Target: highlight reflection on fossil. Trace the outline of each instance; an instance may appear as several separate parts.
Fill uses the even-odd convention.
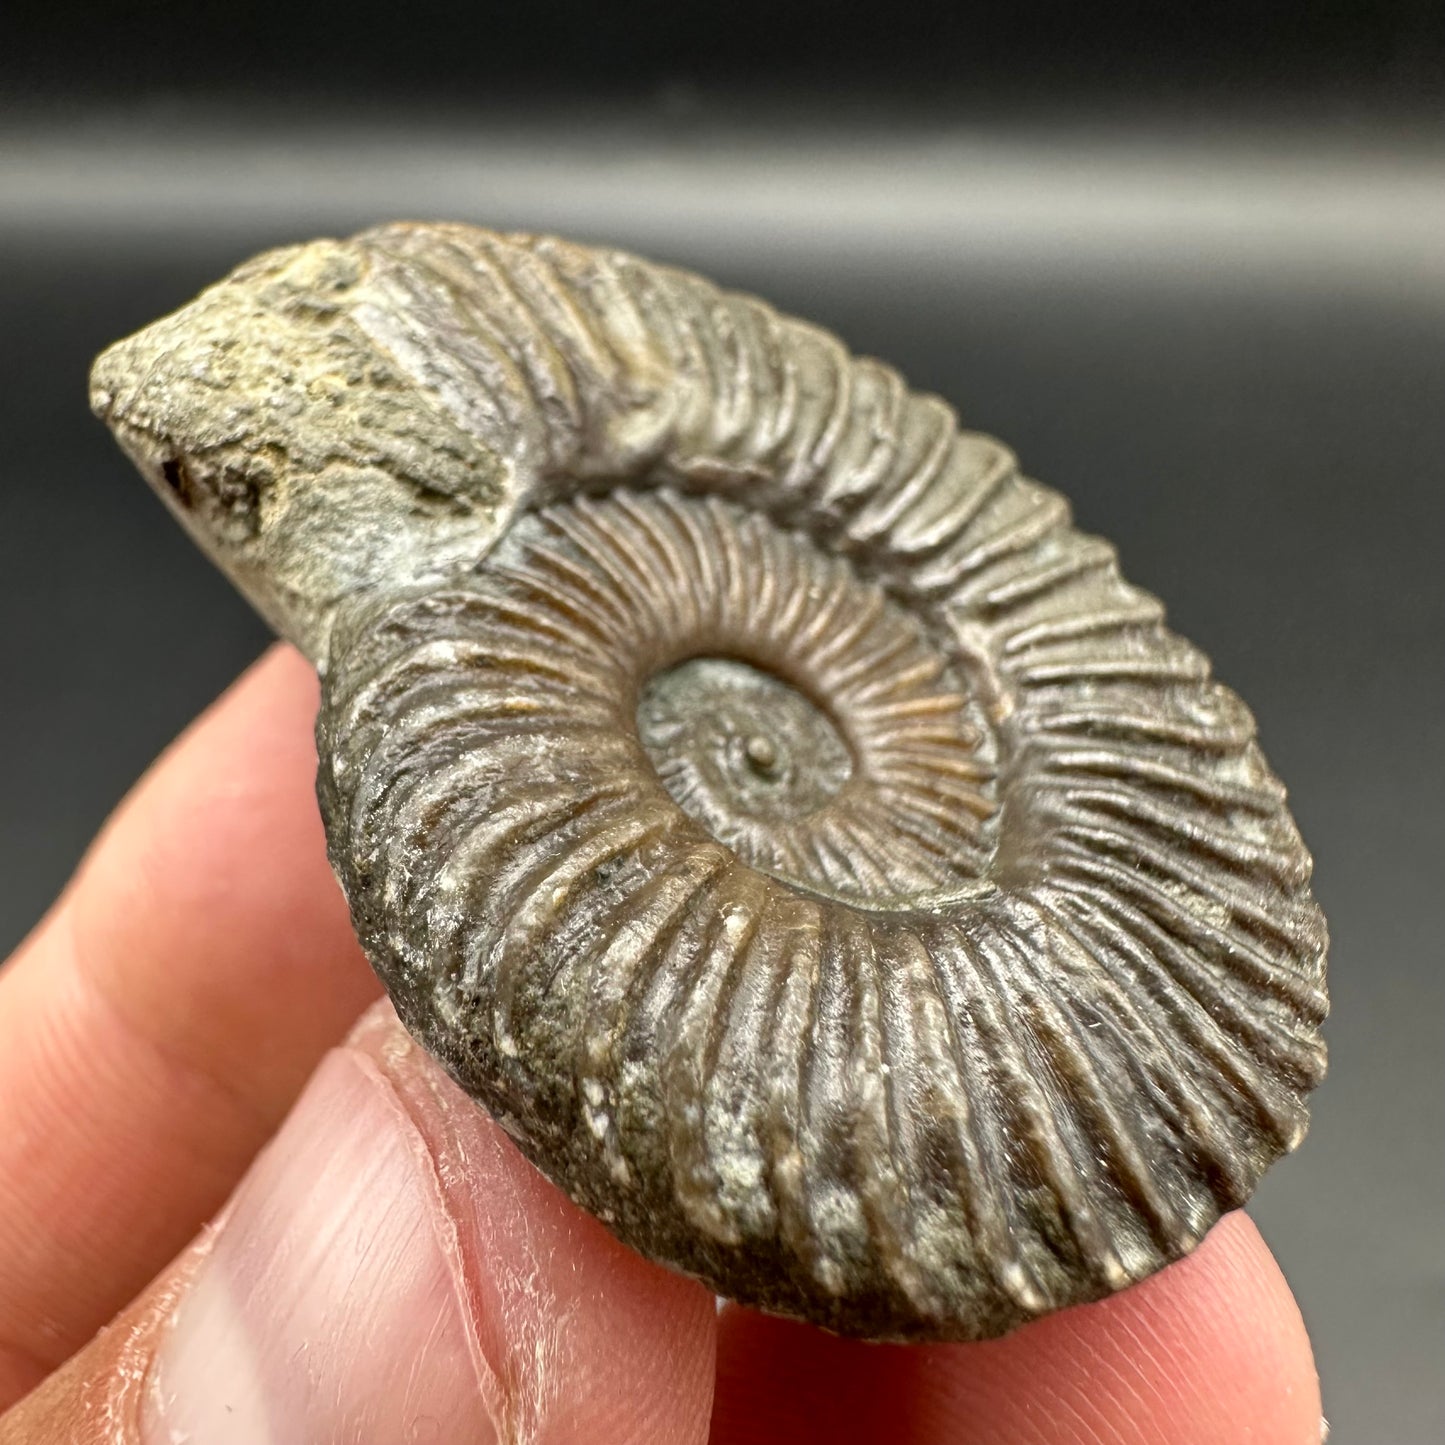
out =
[[[1120,579],[1108,544],[1073,532],[1064,500],[1020,475],[1010,452],[823,332],[691,276],[614,253],[456,226],[400,225],[260,256],[171,318],[108,351],[96,365],[95,401],[149,478],[247,478],[247,527],[212,505],[182,510],[204,546],[323,674],[319,790],[330,850],[361,940],[409,1027],[550,1177],[637,1248],[744,1301],[873,1339],[974,1339],[1127,1285],[1189,1249],[1305,1131],[1305,1096],[1323,1074],[1324,926],[1308,890],[1310,864],[1241,703],[1163,623],[1159,603]]]

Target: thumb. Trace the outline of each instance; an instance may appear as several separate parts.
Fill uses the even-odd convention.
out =
[[[63,1439],[80,1444],[164,1445],[202,1439],[213,1445],[344,1441],[356,1445],[438,1442],[701,1442],[706,1437],[713,1376],[715,1306],[705,1290],[639,1259],[563,1198],[403,1032],[389,1005],[381,1004],[323,1061],[281,1131],[248,1173],[217,1224],[114,1324],[0,1421],[0,1445]]]

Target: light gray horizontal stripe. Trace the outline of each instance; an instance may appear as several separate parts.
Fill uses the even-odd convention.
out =
[[[555,231],[702,262],[766,253],[773,265],[888,265],[903,280],[911,264],[985,264],[1046,270],[1194,268],[1445,290],[1445,147],[1421,144],[1333,150],[1262,131],[1209,142],[1143,142],[1117,136],[984,134],[945,127],[839,137],[796,131],[668,136],[609,124],[530,131],[510,126],[409,130],[317,125],[284,133],[186,121],[168,130],[120,121],[71,129],[0,132],[0,239],[55,240],[95,231],[112,241],[147,245],[205,235],[304,237],[400,216],[473,220],[493,226]]]

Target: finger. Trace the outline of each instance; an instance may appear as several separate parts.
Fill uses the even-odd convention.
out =
[[[1237,1213],[1220,1222],[1194,1254],[1120,1295],[1046,1318],[1000,1341],[958,1346],[867,1346],[732,1308],[719,1323],[719,1368],[711,1445],[809,1445],[887,1442],[898,1445],[1189,1445],[1234,1445],[1249,1439],[1276,1445],[1317,1445],[1321,1437],[1320,1399],[1310,1347],[1297,1307],[1268,1249],[1247,1217]]]
[[[323,1050],[341,1036],[378,989],[351,935],[343,901],[329,872],[313,792],[315,679],[295,652],[276,648],[251,670],[155,766],[105,829],[64,896],[0,976],[0,1397],[0,1409],[81,1344],[173,1256],[221,1202],[284,1113]]]
[[[54,1438],[87,1445],[159,1445],[182,1439],[221,1445],[435,1442],[619,1445],[622,1441],[698,1445],[706,1438],[714,1363],[715,1311],[704,1288],[641,1260],[547,1184],[497,1128],[406,1036],[385,1003],[363,1020],[346,1047],[327,1055],[278,1138],[250,1170],[211,1239],[154,1288],[134,1311],[0,1422],[0,1445]]]

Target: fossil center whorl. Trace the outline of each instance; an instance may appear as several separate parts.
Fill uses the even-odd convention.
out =
[[[753,831],[796,824],[831,803],[854,773],[850,750],[826,711],[770,671],[730,658],[693,658],[655,675],[646,683],[638,710],[639,734],[665,786],[682,808],[749,860],[764,866],[768,850],[754,841]]]
[[[627,494],[554,507],[519,527],[493,564],[529,591],[529,606],[562,626],[574,605],[606,625],[592,656],[622,731],[634,730],[657,777],[683,811],[747,863],[795,887],[871,907],[914,907],[977,883],[991,855],[996,808],[994,748],[987,724],[919,619],[845,562],[758,514],[721,501]]]

